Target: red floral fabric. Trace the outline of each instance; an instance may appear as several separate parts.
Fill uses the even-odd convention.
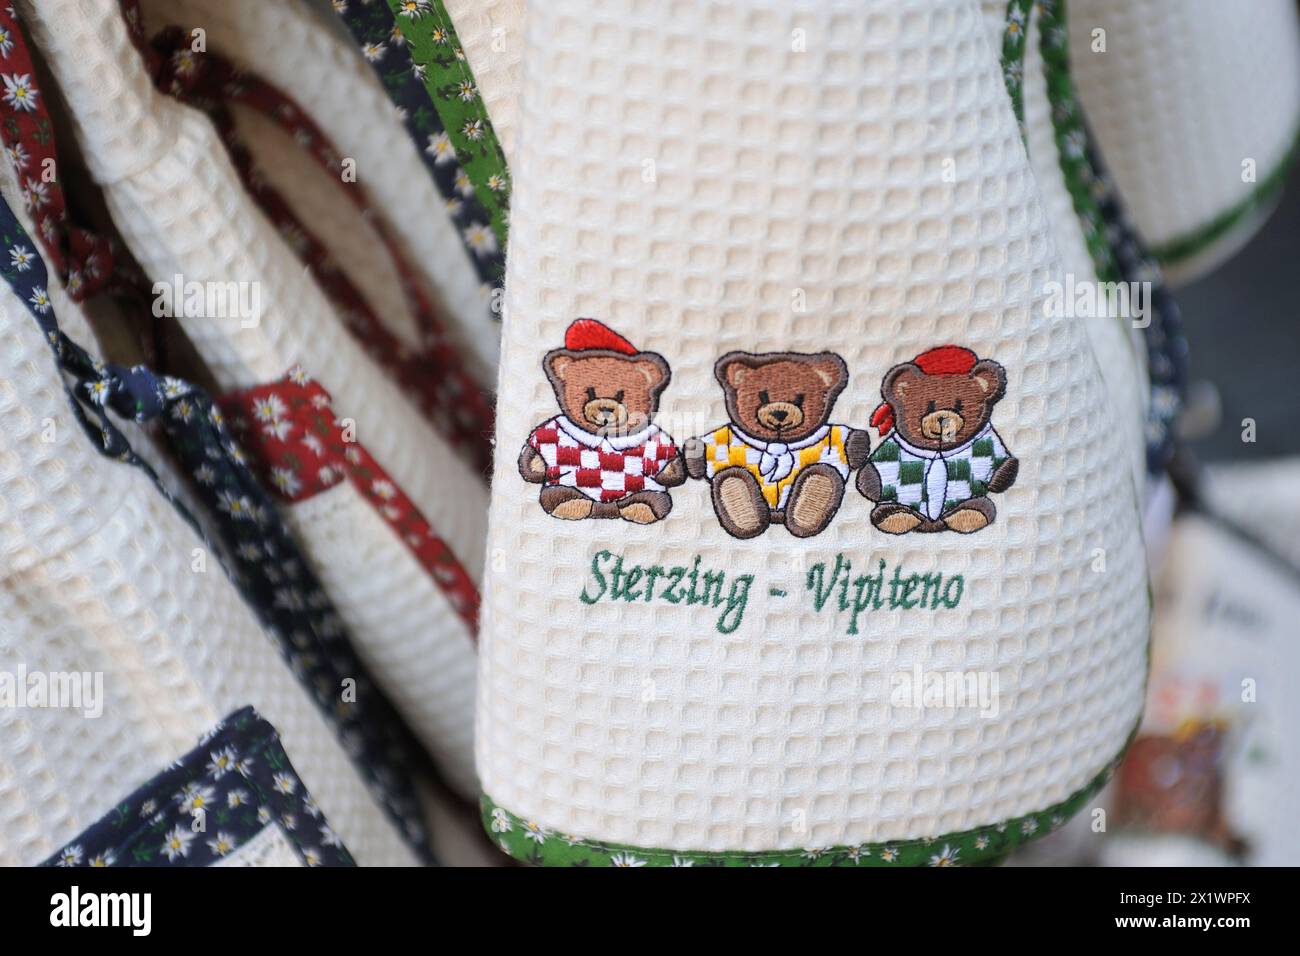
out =
[[[75,300],[82,300],[104,288],[113,272],[113,251],[109,240],[70,224],[65,196],[59,184],[59,173],[54,132],[43,94],[36,84],[36,71],[12,6],[0,6],[0,97],[7,108],[0,123],[0,136],[22,192],[23,201],[34,222],[47,261],[64,281],[68,294]],[[7,265],[21,269],[25,263],[16,260]]]
[[[217,400],[241,446],[249,451],[266,484],[288,502],[303,501],[346,480],[369,502],[425,568],[474,635],[477,631],[479,592],[457,557],[406,495],[335,416],[326,390],[297,366],[281,381],[222,396]]]

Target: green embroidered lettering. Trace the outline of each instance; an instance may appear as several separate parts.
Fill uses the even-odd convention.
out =
[[[842,566],[843,558],[842,554],[836,554],[835,569],[828,584],[824,581],[825,573],[825,562],[818,562],[809,569],[806,576],[806,588],[814,593],[814,606],[817,611],[821,611],[832,593]]]
[[[955,608],[959,604],[964,588],[964,580],[962,575],[953,575],[944,587],[943,598],[944,605],[949,608]],[[957,592],[949,599],[949,591],[955,583]]]
[[[652,565],[647,570],[647,582],[645,592],[645,599],[647,603],[651,602],[653,595],[654,584],[657,578],[664,575],[664,570],[662,566],[656,565]]]
[[[879,559],[878,571],[874,581],[874,591],[875,595],[873,603],[873,609],[878,609],[882,607],[883,601],[884,576],[886,563],[884,559]]]
[[[622,596],[623,580],[623,557],[618,555],[612,570],[612,576],[609,596],[611,600],[617,600]]]
[[[899,605],[905,609],[909,609],[917,606],[918,602],[916,599],[909,600],[909,597],[921,582],[921,578],[918,574],[913,574],[908,577],[904,583],[904,592],[899,601]]]
[[[902,582],[900,578],[901,567],[896,565],[890,584],[890,595],[889,600],[891,610],[899,606],[898,590]]]
[[[642,592],[638,591],[634,592],[633,587],[640,579],[643,573],[643,569],[635,566],[627,572],[622,596],[624,600],[630,603],[640,598]]]
[[[863,611],[873,609],[873,600],[878,601],[876,593],[879,585],[876,578],[868,575],[861,575],[855,581],[855,595],[848,634],[853,635],[858,634],[858,618]]]
[[[927,598],[930,602],[929,607],[932,609],[936,607],[940,598],[940,590],[942,582],[942,574],[927,574],[923,576],[924,586],[917,606],[926,607]],[[932,592],[933,596],[928,598]]]
[[[685,594],[681,587],[681,583],[686,573],[686,567],[677,566],[670,569],[668,573],[669,586],[664,591],[662,595],[664,599],[674,604],[680,603],[684,599]]]
[[[697,554],[694,559],[693,566],[689,574],[690,584],[687,596],[687,605],[707,603],[697,598],[697,587],[701,557]]]
[[[580,600],[589,605],[594,604],[604,595],[607,586],[605,578],[600,569],[599,564],[602,558],[609,559],[613,557],[609,550],[601,550],[593,556],[591,567],[592,576],[599,582],[600,590],[593,596],[588,596],[585,584],[580,596]]]
[[[722,588],[725,582],[725,572],[719,571],[706,571],[704,575],[704,591],[702,603],[717,607],[723,601]],[[713,591],[713,597],[710,603],[709,592]]]
[[[726,603],[726,608],[718,618],[716,628],[720,633],[727,634],[734,632],[741,623],[747,603],[750,587],[754,579],[753,575],[746,574],[737,576],[733,579]]]
[[[843,567],[844,573],[840,583],[840,589],[839,606],[841,611],[849,610],[850,604],[848,597],[848,589],[850,584],[851,564],[851,560],[845,559]]]

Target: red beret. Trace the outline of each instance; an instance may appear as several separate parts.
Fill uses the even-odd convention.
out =
[[[917,356],[913,361],[925,373],[931,375],[964,374],[969,373],[978,360],[974,352],[963,347],[948,345],[931,349]]]
[[[928,375],[968,374],[979,359],[974,352],[963,347],[946,345],[927,350],[914,358],[913,363]],[[892,410],[888,404],[881,404],[875,409],[870,423],[883,435],[892,429],[895,423]]]
[[[623,337],[599,321],[588,318],[580,318],[571,323],[565,334],[565,349],[576,351],[597,349],[614,351],[630,355],[637,354],[638,350]]]

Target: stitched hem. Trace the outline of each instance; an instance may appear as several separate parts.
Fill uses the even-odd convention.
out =
[[[657,867],[710,866],[717,867],[948,866],[993,864],[1015,848],[1058,829],[1108,782],[1137,734],[1136,725],[1115,757],[1089,782],[1063,800],[1044,809],[997,823],[934,837],[821,848],[743,851],[671,850],[589,840],[551,830],[513,814],[484,794],[480,801],[482,822],[487,833],[502,851],[520,861],[540,866]]]

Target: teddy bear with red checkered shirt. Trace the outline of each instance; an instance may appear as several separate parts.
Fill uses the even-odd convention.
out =
[[[564,347],[547,352],[542,362],[561,412],[534,428],[519,454],[518,469],[524,480],[542,485],[538,499],[545,512],[560,519],[617,518],[638,524],[650,524],[666,518],[673,506],[668,489],[685,482],[686,469],[675,441],[653,422],[660,396],[672,377],[667,361],[658,353],[639,351],[620,335],[596,320],[583,318],[573,322],[566,331]]]

